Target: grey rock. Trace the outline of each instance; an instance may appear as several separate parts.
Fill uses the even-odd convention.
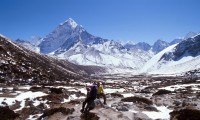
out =
[[[181,102],[176,100],[177,101],[175,101],[172,103],[176,105],[174,106],[178,106],[181,105]]]
[[[134,117],[133,120],[153,120],[146,115],[146,114],[139,112],[138,113],[134,113]]]
[[[116,109],[119,111],[128,111],[130,109],[128,107],[124,106],[118,106]]]

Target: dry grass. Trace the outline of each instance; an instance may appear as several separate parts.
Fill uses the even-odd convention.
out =
[[[0,97],[10,98],[14,98],[18,95],[11,93],[3,93],[5,94],[0,94]]]

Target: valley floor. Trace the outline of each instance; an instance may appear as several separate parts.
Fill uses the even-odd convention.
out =
[[[71,80],[68,84],[57,81],[54,85],[36,85],[32,86],[28,85],[18,85],[20,86],[12,85],[8,86],[4,84],[1,84],[0,89],[0,111],[4,110],[4,114],[0,113],[0,117],[6,119],[25,120],[36,120],[40,119],[45,120],[85,120],[83,119],[92,120],[140,120],[138,119],[147,120],[155,119],[170,120],[168,119],[174,120],[176,119],[181,120],[182,117],[186,118],[189,117],[189,120],[196,119],[200,119],[200,99],[199,101],[200,93],[200,79],[194,80],[195,79],[190,80],[190,79],[184,77],[170,76],[128,76],[120,75],[117,74],[113,75],[104,75],[96,77],[91,78],[92,80],[82,81]],[[91,84],[93,80],[97,81],[102,81],[106,95],[107,101],[107,105],[102,104],[103,99],[96,99],[95,102],[96,105],[94,109],[90,111],[87,117],[81,114],[80,110],[86,95],[86,91],[85,86]],[[186,112],[187,114],[183,113]]]

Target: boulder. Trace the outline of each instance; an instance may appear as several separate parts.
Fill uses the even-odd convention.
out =
[[[172,103],[176,106],[177,106],[181,105],[181,101],[176,100]]]
[[[133,120],[153,120],[146,115],[146,114],[139,112],[138,113],[134,113],[133,118]]]
[[[140,103],[143,103],[148,105],[152,105],[154,103],[152,101],[146,98],[142,97],[132,96],[134,97],[129,97],[121,99],[121,101],[126,102]]]
[[[115,108],[119,111],[128,111],[130,109],[126,106],[119,106]]]
[[[10,108],[12,110],[13,110],[17,109],[21,107],[20,103],[21,105],[21,102],[16,100],[15,99],[15,104],[11,105]]]

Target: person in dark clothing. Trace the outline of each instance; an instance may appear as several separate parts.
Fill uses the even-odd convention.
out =
[[[81,113],[82,112],[83,113],[88,112],[95,107],[94,102],[95,98],[96,100],[97,94],[97,89],[95,85],[91,86],[89,89],[89,87],[85,88],[87,89],[87,96],[82,105]],[[85,109],[85,107],[86,103],[87,105]]]

